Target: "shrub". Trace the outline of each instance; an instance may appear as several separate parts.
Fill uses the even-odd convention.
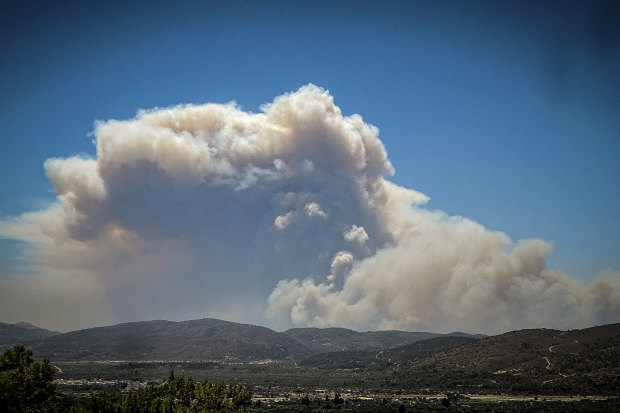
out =
[[[104,392],[92,396],[90,409],[94,412],[106,413],[111,412],[189,412],[232,411],[251,402],[252,393],[244,390],[238,385],[223,383],[215,383],[207,381],[201,383],[195,382],[193,378],[177,377],[171,372],[167,381],[160,386],[153,386],[140,391],[122,395],[114,392]]]
[[[0,411],[7,412],[27,412],[35,410],[55,394],[54,375],[54,369],[46,358],[41,362],[34,363],[33,352],[22,345],[18,345],[0,355]]]

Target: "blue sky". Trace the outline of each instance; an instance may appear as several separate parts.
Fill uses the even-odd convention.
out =
[[[3,148],[0,154],[0,216],[5,218],[39,208],[55,199],[42,167],[46,158],[95,153],[91,132],[95,120],[132,118],[139,109],[194,103],[235,101],[245,110],[258,113],[260,105],[310,82],[329,90],[345,115],[360,113],[366,122],[376,125],[396,172],[392,181],[430,196],[429,208],[470,218],[489,228],[506,232],[513,240],[539,236],[555,245],[548,265],[587,282],[605,268],[620,268],[620,115],[620,33],[616,23],[620,12],[615,3],[555,2],[310,2],[17,2],[2,9],[0,73],[0,134]],[[2,260],[13,255],[13,241],[0,241]]]

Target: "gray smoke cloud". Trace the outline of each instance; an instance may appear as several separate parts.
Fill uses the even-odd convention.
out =
[[[619,320],[620,309],[620,281],[617,273],[604,274],[587,286],[545,265],[552,247],[538,238],[513,243],[505,233],[490,231],[472,221],[423,208],[429,197],[388,181],[394,171],[375,127],[364,122],[360,115],[344,116],[327,91],[309,84],[262,107],[260,113],[246,113],[233,104],[188,105],[139,112],[134,120],[98,122],[95,129],[97,149],[96,158],[49,159],[44,168],[57,196],[57,202],[47,208],[0,222],[0,237],[22,241],[19,259],[0,277],[0,311],[5,318],[30,320],[51,328],[68,329],[135,319],[213,317],[260,323],[279,328],[294,326],[345,326],[359,329],[460,330],[490,333],[525,327],[576,327]]]

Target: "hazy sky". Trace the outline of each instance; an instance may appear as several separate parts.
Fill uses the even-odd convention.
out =
[[[42,2],[15,2],[2,11],[1,35],[0,188],[0,321],[29,321],[47,328],[70,329],[140,319],[217,317],[284,328],[295,325],[448,330],[462,327],[474,332],[493,332],[530,326],[570,327],[618,320],[620,252],[620,25],[620,7],[614,2],[309,2]],[[482,303],[499,316],[479,314]],[[457,314],[478,318],[464,325]],[[199,106],[208,102],[236,105]],[[415,292],[395,299],[402,290]],[[423,234],[415,240],[407,230]],[[434,277],[446,281],[433,287]],[[532,313],[549,312],[541,319]]]

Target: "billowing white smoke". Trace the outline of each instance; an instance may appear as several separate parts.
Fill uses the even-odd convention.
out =
[[[474,222],[421,208],[428,197],[385,180],[394,172],[375,127],[364,123],[359,115],[344,117],[327,91],[309,84],[264,106],[259,114],[246,113],[233,105],[206,104],[140,112],[134,120],[101,122],[96,125],[97,158],[48,159],[45,169],[59,200],[49,208],[0,222],[0,236],[23,241],[22,257],[0,275],[0,311],[3,317],[36,321],[53,328],[72,328],[139,318],[182,318],[210,316],[261,323],[267,321],[255,314],[265,312],[273,326],[307,325],[316,326],[338,325],[362,329],[466,330],[487,333],[532,326],[575,327],[618,320],[620,312],[620,288],[617,273],[599,278],[586,288],[560,272],[547,269],[545,261],[552,248],[542,240],[525,240],[513,245],[505,234],[489,231]]]

